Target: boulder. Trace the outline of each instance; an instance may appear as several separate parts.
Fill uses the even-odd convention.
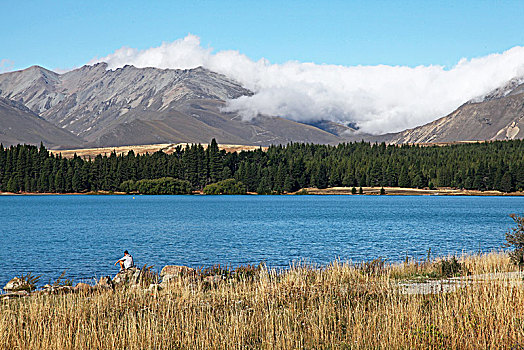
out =
[[[78,283],[74,288],[76,292],[83,293],[87,293],[91,291],[93,287],[91,285],[84,283]]]
[[[35,288],[32,286],[26,281],[18,277],[15,277],[12,279],[3,287],[4,291],[8,292],[21,291],[26,290],[24,291],[29,291]]]
[[[110,276],[103,276],[105,277],[101,277],[99,281],[95,287],[98,289],[103,290],[112,290],[114,287],[114,285],[112,281]]]
[[[50,286],[42,290],[42,293],[46,295],[50,295],[51,294],[55,295],[62,294],[67,294],[71,293],[75,291],[74,287],[70,286],[62,286],[58,285],[56,286]]]
[[[121,270],[112,280],[113,285],[115,286],[130,285],[134,285],[139,283],[140,281],[140,276],[141,270],[136,267],[132,267],[124,270]]]
[[[55,287],[54,294],[67,294],[71,293],[75,291],[74,287],[70,286],[57,286],[59,287]]]
[[[1,295],[2,300],[6,300],[14,298],[20,298],[29,296],[30,294],[28,291],[24,290],[18,290],[20,291],[15,291],[11,292]]]
[[[197,274],[195,269],[186,266],[168,265],[161,270],[160,275],[162,279],[162,283],[166,283],[172,280],[182,277],[193,277]]]

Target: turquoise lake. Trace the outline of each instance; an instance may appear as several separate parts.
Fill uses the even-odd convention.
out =
[[[390,261],[403,261],[406,255],[418,259],[424,258],[429,247],[433,256],[495,250],[502,248],[506,231],[514,226],[509,213],[524,213],[524,197],[371,196],[49,196],[0,196],[0,259],[2,266],[0,273],[0,288],[12,277],[29,272],[42,275],[40,285],[56,278],[66,269],[66,276],[76,281],[114,274],[118,271],[113,265],[125,249],[129,250],[138,266],[154,265],[157,270],[168,264],[206,267],[217,264],[234,266],[264,262],[271,267],[288,267],[291,263],[303,261],[323,265],[336,259],[358,262],[384,256]]]

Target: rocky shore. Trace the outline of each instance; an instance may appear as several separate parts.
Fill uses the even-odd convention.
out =
[[[58,280],[52,284],[47,284],[38,289],[28,278],[23,276],[12,278],[3,288],[4,293],[0,295],[0,299],[4,300],[34,296],[39,295],[54,295],[74,293],[87,294],[98,291],[102,291],[115,290],[123,287],[141,289],[145,291],[152,292],[162,290],[169,284],[182,278],[188,279],[195,284],[199,283],[210,286],[215,285],[223,281],[226,277],[222,274],[211,274],[208,272],[201,272],[187,266],[167,265],[161,271],[159,275],[153,272],[147,267],[142,269],[134,267],[119,271],[114,277],[108,276],[102,276],[94,286],[86,283],[78,283],[73,286],[70,280],[62,281]]]

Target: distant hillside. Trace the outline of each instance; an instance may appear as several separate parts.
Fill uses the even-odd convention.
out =
[[[250,121],[243,121],[238,114],[222,112],[226,100],[253,94],[231,79],[203,68],[184,70],[125,67],[111,71],[103,63],[77,69],[61,75],[37,66],[23,70],[0,75],[0,96],[14,100],[23,105],[49,122],[74,134],[86,141],[88,146],[112,146],[146,144],[192,142],[206,143],[215,137],[219,143],[253,145],[265,145],[293,142],[331,143],[335,144],[344,140],[343,131],[352,132],[352,128],[332,123],[316,126],[300,123],[277,117],[260,116]]]
[[[233,80],[203,68],[183,70],[125,67],[109,71],[105,62],[91,66],[85,66],[63,74],[59,74],[37,66],[14,72],[0,74],[0,96],[10,101],[8,108],[4,102],[3,113],[11,116],[2,118],[2,139],[6,143],[39,143],[42,139],[50,148],[109,147],[133,145],[190,143],[208,143],[213,137],[221,144],[254,145],[286,144],[290,142],[329,144],[360,140],[398,144],[407,143],[439,143],[471,141],[518,139],[524,138],[524,79],[516,79],[480,98],[467,102],[449,115],[422,126],[392,134],[374,135],[359,133],[354,125],[347,126],[324,120],[301,123],[278,117],[260,116],[246,122],[237,114],[222,111],[226,101],[254,94]]]
[[[63,129],[59,128],[43,119],[23,105],[13,101],[0,97],[0,142],[5,146],[15,145],[21,143],[38,144],[42,142],[47,146],[51,148],[62,147],[81,147],[83,143],[82,139]]]
[[[507,140],[524,138],[524,79],[514,79],[504,86],[495,90],[483,97],[466,103],[450,114],[431,123],[395,134],[388,135],[386,138],[388,142],[397,144],[404,143],[430,143],[485,140]]]

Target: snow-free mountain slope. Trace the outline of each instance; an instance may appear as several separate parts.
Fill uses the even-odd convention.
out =
[[[491,92],[484,96],[466,103],[447,116],[422,126],[391,135],[387,140],[392,143],[423,143],[469,141],[500,140],[520,139],[524,138],[524,79],[514,79],[504,86]]]
[[[82,147],[83,141],[78,137],[63,129],[59,128],[43,119],[23,105],[14,101],[0,97],[0,142],[5,146],[28,143],[29,144],[38,144],[42,142],[49,148],[65,147],[64,148]]]
[[[250,91],[225,76],[200,67],[187,70],[126,67],[109,71],[106,64],[102,63],[91,66],[85,66],[60,75],[38,67],[32,67],[25,70],[0,75],[0,95],[20,102],[50,122],[75,134],[94,146],[112,146],[149,143],[180,142],[207,142],[214,137],[221,143],[266,145],[291,142],[337,143],[344,140],[340,135],[321,128],[276,117],[260,116],[248,121],[242,119],[238,114],[223,112],[227,100],[252,95]],[[354,129],[346,128],[350,133]]]

